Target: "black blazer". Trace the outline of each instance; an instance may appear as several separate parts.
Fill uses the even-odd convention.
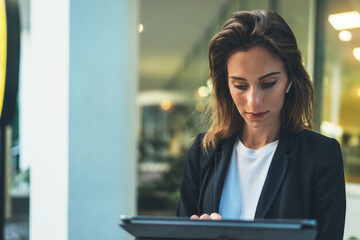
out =
[[[343,164],[341,150],[338,142],[334,139],[328,138],[312,131],[304,130],[296,134],[286,130],[282,129],[280,133],[279,143],[273,158],[260,196],[255,215],[255,218],[317,219],[318,240],[339,240],[343,239],[346,203]],[[184,168],[180,191],[181,198],[177,210],[177,216],[190,216],[194,214],[200,215],[206,213],[218,212],[223,187],[234,145],[236,135],[217,144],[216,148],[210,150],[207,155],[203,153],[202,144],[203,134],[199,134],[189,151]]]

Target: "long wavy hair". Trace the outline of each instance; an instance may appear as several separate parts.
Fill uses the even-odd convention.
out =
[[[295,132],[305,129],[313,129],[314,125],[313,115],[314,105],[314,88],[309,76],[303,64],[300,50],[298,48],[295,36],[290,28],[283,18],[273,11],[259,10],[253,11],[242,11],[233,13],[230,19],[226,21],[220,32],[215,35],[210,42],[208,58],[209,58],[210,75],[213,85],[213,90],[210,103],[207,110],[207,114],[210,115],[210,127],[204,137],[202,144],[206,153],[210,147],[215,147],[217,142],[224,140],[239,132],[243,126],[244,120],[238,111],[231,97],[228,85],[227,64],[229,57],[237,51],[246,51],[254,47],[259,46],[263,47],[280,56],[286,68],[289,81],[292,81],[292,86],[289,92],[285,96],[284,104],[281,111],[281,126]]]

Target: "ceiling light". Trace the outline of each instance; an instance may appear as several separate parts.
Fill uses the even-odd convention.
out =
[[[360,47],[355,48],[353,50],[353,54],[355,58],[359,61],[360,61]]]
[[[334,29],[339,30],[349,29],[356,28],[360,27],[360,13],[357,11],[352,11],[350,12],[346,12],[334,14],[330,14],[328,18],[328,19],[330,23],[334,28]]]
[[[138,32],[141,33],[144,31],[144,27],[143,24],[139,23],[137,29]]]
[[[352,39],[352,33],[350,31],[344,30],[342,31],[340,31],[338,35],[339,39],[342,41],[348,42],[349,41]]]
[[[357,95],[360,99],[360,87],[357,91]]]

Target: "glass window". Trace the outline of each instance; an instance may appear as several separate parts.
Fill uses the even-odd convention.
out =
[[[144,22],[145,31],[140,37],[140,91],[138,97],[140,115],[139,132],[139,152],[138,211],[139,215],[175,215],[175,211],[179,197],[179,189],[183,166],[188,149],[197,133],[204,131],[206,124],[202,124],[202,116],[212,87],[208,83],[208,45],[213,35],[218,32],[221,26],[230,15],[231,9],[236,1],[215,0],[179,1],[158,0],[140,1],[141,17],[141,22]],[[157,75],[157,79],[152,76],[146,67],[148,63],[154,64],[159,59],[155,57],[163,52],[155,45],[164,39],[174,44],[163,49],[166,53],[174,56],[163,60],[169,63],[179,61],[172,75],[165,79],[161,85],[157,84],[162,76]],[[177,15],[173,14],[171,24],[162,24],[158,20],[164,16],[161,12],[170,12],[174,9],[181,15],[180,19],[175,19]],[[172,40],[167,31],[172,31],[175,25],[178,32],[182,33],[178,39]],[[185,48],[189,50],[177,55],[176,50],[184,47],[184,43],[188,42],[191,37],[193,41]],[[195,39],[189,35],[189,31],[199,36]],[[163,36],[155,42],[151,40],[159,35]],[[196,11],[196,16],[191,15],[191,11]],[[171,64],[166,64],[162,69],[167,68]],[[156,29],[158,35],[154,35]],[[158,48],[158,52],[153,51]]]
[[[360,15],[359,11],[360,7],[360,2],[348,0],[341,1],[331,0],[325,1],[324,16],[320,16],[325,23],[324,36],[324,61],[322,88],[321,110],[322,118],[320,129],[323,134],[336,138],[340,142],[343,155],[346,184],[347,207],[345,227],[344,239],[360,239],[360,232],[358,227],[358,223],[360,218],[360,132],[360,70],[360,57],[357,49],[360,47]]]
[[[341,142],[344,160],[346,177],[348,181],[360,183],[360,80],[360,73],[359,69],[360,65],[360,58],[357,54],[360,44],[360,28],[347,29],[346,25],[346,21],[356,21],[351,15],[343,15],[345,20],[339,19],[339,13],[348,13],[354,11],[360,15],[358,10],[360,6],[355,4],[356,1],[339,1],[329,0],[326,9],[326,16],[329,20],[333,16],[333,24],[338,24],[342,29],[335,29],[328,19],[326,22],[325,51],[322,108],[322,120],[321,131],[328,135],[336,138]]]

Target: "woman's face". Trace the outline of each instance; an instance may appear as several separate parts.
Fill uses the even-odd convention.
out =
[[[227,68],[228,72],[228,84],[231,96],[239,112],[245,121],[246,127],[255,128],[270,128],[280,126],[280,113],[283,105],[286,89],[288,85],[288,79],[284,64],[279,56],[262,47],[255,47],[245,51],[239,51],[234,53],[228,60]]]

